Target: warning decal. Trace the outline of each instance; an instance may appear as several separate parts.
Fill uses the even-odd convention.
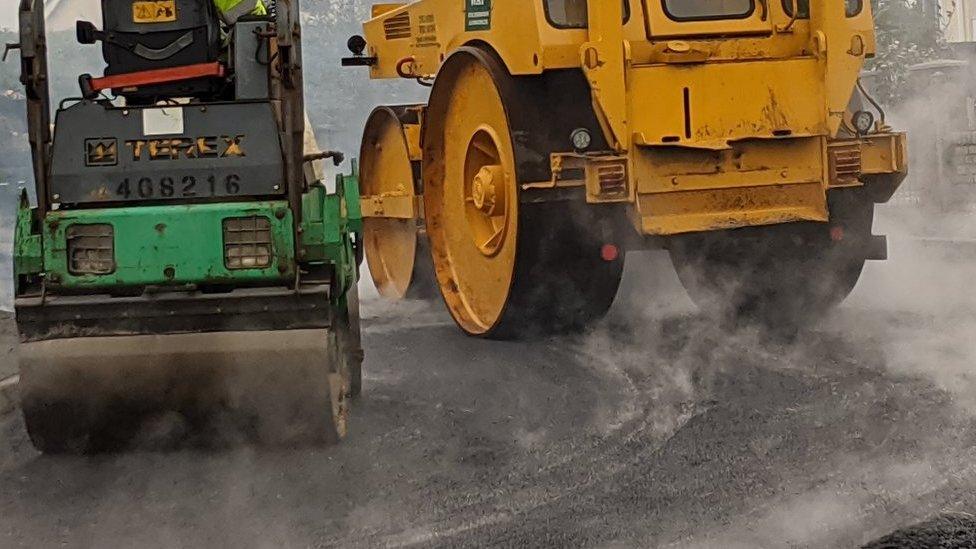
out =
[[[483,31],[490,30],[491,26],[491,0],[466,0],[466,20],[465,31]]]

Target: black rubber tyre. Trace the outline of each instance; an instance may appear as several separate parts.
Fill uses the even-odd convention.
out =
[[[614,261],[606,261],[601,256],[602,241],[598,222],[589,206],[581,205],[575,209],[567,202],[525,205],[520,222],[532,229],[522,232],[511,294],[501,323],[490,336],[495,339],[513,339],[583,331],[605,317],[614,302],[622,279],[625,261],[623,252]]]
[[[492,51],[467,46],[458,50],[443,66],[431,96],[424,137],[423,183],[427,228],[439,289],[455,321],[469,335],[497,339],[521,339],[583,330],[605,315],[613,302],[623,274],[623,253],[604,261],[601,251],[609,236],[604,217],[617,213],[612,207],[588,205],[583,194],[554,201],[555,193],[531,195],[521,185],[550,178],[549,154],[567,146],[572,128],[597,122],[568,120],[554,112],[571,94],[563,84],[571,77],[512,77]],[[478,199],[482,176],[491,182],[490,201]]]
[[[801,223],[689,235],[671,239],[670,252],[680,280],[697,306],[708,314],[733,323],[754,322],[777,329],[792,329],[814,322],[846,299],[858,282],[868,255],[874,204],[849,194],[831,197],[831,224]]]

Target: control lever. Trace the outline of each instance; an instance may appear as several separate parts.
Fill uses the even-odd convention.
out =
[[[78,42],[85,45],[94,44],[100,41],[118,46],[131,51],[138,47],[138,45],[118,40],[103,31],[98,30],[93,23],[85,21],[76,21],[76,37]]]
[[[308,154],[303,157],[303,161],[307,163],[325,159],[332,159],[335,166],[341,165],[345,158],[343,153],[336,151],[324,151],[318,153]]]
[[[93,23],[85,21],[76,21],[76,33],[77,41],[81,44],[94,44],[99,40],[104,40],[105,36],[104,32],[99,32]]]

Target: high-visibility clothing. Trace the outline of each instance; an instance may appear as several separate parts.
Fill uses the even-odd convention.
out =
[[[233,25],[240,18],[247,15],[267,15],[267,10],[262,0],[213,0],[214,4],[218,11],[221,19],[226,25]]]

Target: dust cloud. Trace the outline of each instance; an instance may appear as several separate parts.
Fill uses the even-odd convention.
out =
[[[888,261],[869,262],[852,294],[839,308],[787,338],[772,337],[763,328],[750,324],[719,324],[693,306],[676,275],[666,252],[630,253],[623,286],[608,320],[578,344],[578,352],[609,375],[626,375],[651,406],[614,407],[595,411],[596,415],[614,419],[644,413],[664,448],[697,418],[705,418],[727,398],[740,394],[729,385],[757,383],[754,374],[773,377],[782,374],[813,380],[807,390],[842,384],[831,379],[858,376],[857,394],[839,397],[842,401],[863,399],[865,407],[900,407],[895,414],[910,418],[921,413],[920,407],[945,405],[948,412],[941,424],[923,426],[889,427],[886,420],[864,417],[848,434],[873,449],[874,459],[864,463],[847,452],[848,441],[823,441],[836,447],[825,459],[830,465],[827,485],[797,482],[790,496],[774,498],[738,523],[682,546],[702,547],[755,546],[855,546],[903,525],[885,511],[919,502],[973,473],[969,451],[934,442],[926,429],[938,429],[964,439],[976,411],[976,297],[971,284],[976,271],[976,183],[948,183],[960,170],[950,153],[937,153],[933,145],[937,129],[946,135],[941,146],[950,151],[962,134],[976,132],[975,89],[967,79],[927,79],[904,104],[885,113],[887,123],[899,131],[909,131],[912,150],[910,176],[890,203],[877,206],[873,233],[888,235]],[[750,439],[759,460],[795,433]],[[824,409],[806,418],[815,429],[834,420],[832,409]],[[777,398],[770,393],[748,405],[761,409]],[[965,128],[955,131],[941,127],[961,120]],[[920,386],[932,388],[917,395],[910,393]],[[890,381],[879,382],[872,376],[883,376]],[[931,508],[931,516],[946,509]]]

